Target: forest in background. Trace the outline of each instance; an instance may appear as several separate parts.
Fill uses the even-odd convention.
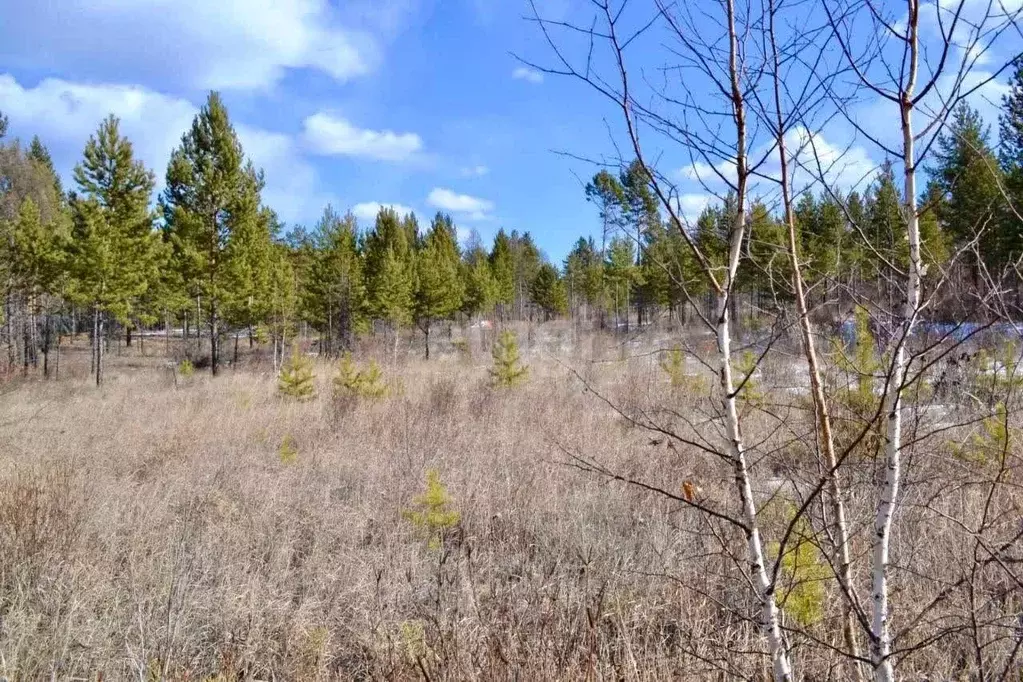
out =
[[[372,226],[360,225],[353,215],[328,206],[313,229],[283,225],[261,198],[262,172],[247,161],[220,97],[213,92],[168,162],[164,191],[154,196],[155,174],[135,157],[114,116],[104,120],[88,142],[69,188],[63,186],[42,140],[0,142],[0,264],[4,277],[3,344],[6,348],[6,372],[50,371],[48,357],[65,336],[85,332],[93,339],[139,330],[172,329],[211,341],[206,363],[215,375],[223,362],[225,340],[239,339],[272,343],[275,367],[301,325],[318,336],[320,351],[331,356],[351,347],[356,336],[378,329],[419,329],[425,336],[428,356],[430,326],[440,321],[551,319],[565,315],[603,329],[625,329],[664,316],[684,322],[690,305],[709,311],[708,288],[679,229],[686,231],[717,268],[725,264],[736,200],[731,192],[680,227],[664,216],[644,166],[638,162],[596,173],[584,189],[596,215],[579,217],[600,237],[582,236],[561,262],[554,262],[538,248],[530,232],[500,229],[489,248],[475,232],[461,245],[451,216],[438,213],[427,227],[416,216],[382,208]],[[1023,232],[1015,207],[1023,202],[1023,63],[1010,73],[994,140],[989,126],[966,102],[959,104],[939,138],[919,200],[923,259],[935,274],[959,251],[969,247],[980,255],[956,260],[954,277],[976,286],[984,269],[1001,284],[1018,290],[1019,272],[1010,267],[1023,251]],[[847,194],[814,184],[796,193],[795,218],[805,276],[831,325],[851,316],[850,294],[892,300],[889,264],[906,265],[909,255],[902,196],[891,160]],[[792,301],[791,266],[785,257],[786,233],[778,202],[768,197],[746,203],[749,224],[732,302],[734,319],[756,324],[757,310],[776,310]],[[927,312],[932,321],[969,320],[969,313],[937,304]],[[93,342],[93,370],[101,381],[103,344]],[[749,302],[748,313],[738,314],[743,295]]]

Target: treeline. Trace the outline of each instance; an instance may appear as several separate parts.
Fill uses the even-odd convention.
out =
[[[632,319],[641,324],[667,311],[670,319],[684,318],[707,294],[684,238],[695,239],[704,255],[723,268],[734,200],[707,207],[685,234],[664,217],[641,165],[635,162],[617,174],[601,170],[585,189],[599,216],[601,238],[580,238],[560,267],[548,261],[528,233],[499,231],[488,249],[475,234],[461,247],[452,217],[438,213],[428,227],[384,207],[367,230],[329,206],[314,229],[286,229],[262,200],[263,174],[246,158],[220,97],[213,92],[172,154],[163,191],[154,200],[155,174],[138,160],[114,117],[107,118],[88,141],[73,175],[74,186],[65,191],[42,141],[0,140],[0,263],[4,286],[3,334],[8,370],[38,368],[50,375],[50,355],[65,334],[89,330],[96,381],[102,380],[104,343],[113,327],[123,330],[130,345],[135,329],[182,327],[185,336],[205,334],[209,342],[208,362],[215,375],[224,361],[223,342],[233,339],[236,359],[239,341],[272,343],[275,362],[303,322],[319,334],[321,351],[332,354],[351,347],[356,336],[385,325],[398,341],[400,329],[415,327],[423,332],[429,357],[431,328],[437,321],[489,317],[544,320],[564,314],[604,327],[628,328]],[[1023,66],[1017,66],[1002,106],[997,147],[978,114],[963,104],[937,142],[938,153],[921,201],[925,260],[938,270],[959,250],[969,254],[955,261],[960,277],[1001,282],[1023,251],[1020,215],[1010,207],[1023,205]],[[903,203],[891,163],[886,162],[863,193],[804,192],[797,206],[800,256],[819,302],[837,301],[848,291],[894,296],[885,274],[908,259]],[[783,226],[771,206],[755,202],[750,207],[738,289],[758,305],[776,305],[790,298],[791,276]],[[0,117],[0,138],[6,133],[6,121]]]

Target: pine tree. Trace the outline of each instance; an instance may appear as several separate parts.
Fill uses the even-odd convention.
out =
[[[278,380],[278,388],[281,394],[289,398],[300,400],[309,400],[315,397],[315,378],[312,361],[303,355],[297,343],[293,345],[291,353],[287,361],[282,366]]]
[[[487,252],[482,245],[478,234],[474,231],[471,236],[462,261],[462,273],[465,293],[462,307],[462,311],[471,318],[478,315],[486,315],[493,311],[497,298],[497,284],[490,265]]]
[[[287,339],[294,334],[294,326],[297,320],[297,313],[299,290],[295,267],[291,258],[291,252],[286,244],[274,242],[269,253],[268,291],[266,305],[266,322],[273,345],[275,368],[279,356],[283,360],[284,350],[287,346]]]
[[[309,321],[326,336],[323,348],[328,354],[336,353],[335,340],[342,350],[350,350],[354,342],[354,333],[364,322],[366,310],[366,291],[363,274],[363,264],[358,248],[357,224],[353,215],[340,216],[328,205],[316,228],[311,246],[312,254],[307,285],[303,289],[304,310]]]
[[[555,266],[548,263],[543,263],[530,284],[530,297],[534,304],[543,312],[545,321],[549,321],[553,317],[567,311],[567,299],[563,283]]]
[[[28,319],[25,337],[25,358],[24,368],[27,373],[29,360],[36,361],[36,351],[39,347],[36,337],[41,318],[44,326],[42,350],[44,355],[44,375],[48,376],[48,354],[50,343],[50,316],[56,295],[62,291],[65,267],[65,251],[69,238],[68,226],[63,212],[56,214],[49,223],[44,223],[39,208],[30,196],[23,201],[16,221],[12,224],[7,241],[9,251],[6,255],[9,274],[25,305]]]
[[[417,256],[417,277],[415,297],[415,317],[425,337],[426,359],[430,358],[430,330],[433,320],[451,318],[462,306],[464,294],[464,284],[460,275],[460,259],[455,228],[450,217],[438,213],[434,219]]]
[[[576,310],[585,305],[591,315],[593,310],[601,310],[605,303],[603,299],[603,269],[600,254],[592,237],[588,239],[581,237],[566,258],[564,266],[564,278],[570,307]]]
[[[511,387],[525,381],[528,375],[528,366],[523,365],[520,358],[517,340],[514,331],[505,329],[498,337],[492,350],[493,366],[490,371],[493,384],[500,387]]]
[[[634,236],[633,243],[639,247],[647,242],[646,236],[647,232],[661,225],[657,200],[650,188],[650,177],[642,164],[636,159],[621,173],[620,182],[623,192],[623,219]],[[641,248],[637,248],[636,265],[641,265]]]
[[[210,334],[210,361],[212,373],[216,375],[219,369],[219,346],[222,316],[236,290],[232,286],[232,261],[241,258],[243,237],[258,219],[263,177],[250,163],[246,163],[243,151],[219,94],[212,92],[178,147],[172,154],[167,173],[166,189],[161,200],[168,234],[174,247],[174,261],[189,289],[189,293],[201,303]]]
[[[747,221],[748,243],[747,248],[748,258],[740,268],[741,287],[748,290],[764,292],[773,297],[788,298],[791,294],[792,269],[790,261],[787,256],[786,235],[785,228],[771,216],[766,206],[760,202],[756,202],[750,207]]]
[[[1002,99],[1002,111],[999,116],[999,162],[1005,177],[1005,186],[1011,204],[1001,211],[999,229],[1004,259],[1011,261],[1023,256],[1023,225],[1020,216],[1023,216],[1023,56],[1014,62],[1014,68],[1009,81],[1009,91]]]
[[[936,207],[937,220],[956,244],[963,244],[979,235],[980,250],[989,266],[998,267],[1004,262],[1004,252],[1012,248],[1011,244],[1004,244],[994,219],[999,215],[1001,200],[1001,171],[988,142],[988,134],[978,113],[963,102],[954,112],[946,132],[938,137],[935,154],[935,166],[929,169],[932,185],[938,189],[932,195],[940,198]],[[970,265],[976,278],[978,264],[974,262]]]
[[[53,179],[55,192],[57,196],[63,198],[64,194],[62,184],[54,166],[50,152],[42,142],[38,136],[34,136],[30,144],[27,156],[33,160],[42,165]]]
[[[394,351],[396,355],[401,327],[406,326],[412,322],[415,287],[415,265],[411,229],[415,224],[414,216],[401,221],[394,210],[384,207],[378,214],[374,229],[367,234],[365,244],[366,275],[369,304],[374,316],[391,324],[394,332]]]
[[[605,280],[607,284],[609,295],[615,310],[616,326],[621,326],[621,319],[624,312],[626,332],[629,327],[629,313],[632,288],[636,281],[637,269],[634,264],[634,252],[632,242],[628,237],[616,236],[611,241],[607,250],[605,264]]]
[[[507,317],[508,308],[513,304],[515,296],[515,265],[512,253],[512,246],[510,238],[504,230],[500,229],[495,237],[494,243],[489,258],[491,270],[495,281],[496,291],[496,303],[505,307],[504,313]]]
[[[529,289],[541,266],[543,259],[529,232],[520,235],[517,231],[513,230],[510,237],[512,258],[514,266],[514,306],[518,313],[519,319],[523,319],[526,306],[530,302]]]
[[[88,139],[81,162],[75,167],[74,176],[78,190],[72,201],[74,219],[73,238],[69,254],[70,274],[69,292],[72,299],[93,309],[96,383],[102,382],[102,338],[107,315],[124,324],[128,324],[140,307],[140,302],[159,275],[165,250],[158,232],[154,230],[154,218],[149,205],[154,185],[154,176],[141,161],[135,159],[132,143],[120,134],[118,119],[112,116],[102,122],[96,134]]]

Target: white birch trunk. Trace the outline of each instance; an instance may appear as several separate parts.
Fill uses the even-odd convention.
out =
[[[902,387],[907,373],[905,346],[913,329],[921,298],[922,265],[916,195],[916,166],[912,120],[913,103],[912,98],[918,68],[917,15],[914,10],[915,0],[909,0],[911,18],[908,38],[910,55],[909,74],[900,105],[903,150],[905,215],[910,256],[908,274],[896,334],[896,349],[891,372],[892,377],[886,396],[888,411],[885,457],[885,480],[875,517],[875,535],[872,560],[872,588],[871,657],[877,682],[890,682],[895,679],[891,661],[890,616],[888,574],[891,529],[899,490],[901,474],[901,428]]]
[[[746,538],[753,580],[761,607],[762,626],[772,659],[773,674],[776,682],[789,682],[793,679],[791,667],[781,631],[774,590],[766,570],[763,547],[758,527],[757,511],[752,489],[739,422],[730,360],[731,354],[730,323],[728,305],[728,289],[717,297],[718,318],[717,331],[719,358],[721,363],[720,372],[726,430],[745,522],[747,527]]]
[[[729,310],[745,232],[745,198],[749,173],[747,168],[745,107],[740,80],[738,37],[736,28],[734,0],[727,0],[726,5],[729,35],[729,70],[734,119],[736,130],[736,154],[737,202],[735,221],[730,239],[729,259],[723,288],[718,292],[717,309],[717,335],[725,425],[746,527],[746,539],[755,591],[761,606],[761,625],[768,644],[775,682],[792,682],[792,671],[781,630],[774,589],[766,570],[764,553],[758,525],[756,504],[753,495],[740,426],[731,367],[731,326]]]

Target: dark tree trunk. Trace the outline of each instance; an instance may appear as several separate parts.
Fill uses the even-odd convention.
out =
[[[219,370],[219,340],[218,336],[219,332],[217,314],[215,303],[211,300],[210,309],[210,332],[211,336],[210,341],[210,363],[212,376],[217,377]]]

